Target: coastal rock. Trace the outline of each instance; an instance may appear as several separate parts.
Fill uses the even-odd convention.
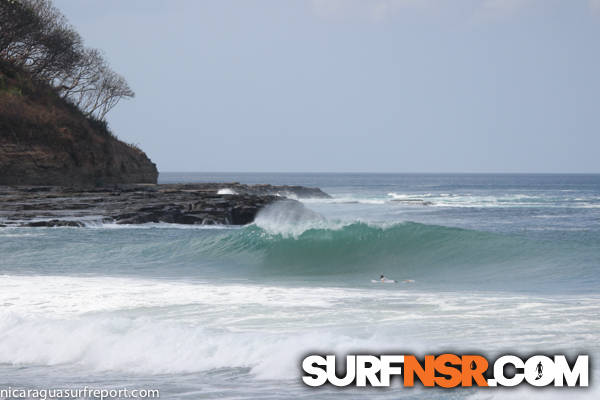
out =
[[[85,225],[81,222],[77,221],[62,220],[52,219],[54,220],[32,222],[22,225],[29,227],[81,227]]]
[[[267,205],[286,198],[284,193],[295,199],[308,197],[329,198],[327,194],[318,189],[298,186],[248,185],[235,183],[176,184],[154,185],[130,184],[83,188],[77,187],[18,187],[0,186],[0,223],[9,226],[84,226],[78,219],[84,218],[120,224],[166,223],[201,225],[223,224],[240,225],[252,223],[259,210]]]

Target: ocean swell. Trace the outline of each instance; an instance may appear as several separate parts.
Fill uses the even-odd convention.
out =
[[[597,250],[598,238],[591,232],[584,232],[573,240],[540,240],[515,233],[505,234],[411,222],[371,222],[327,219],[296,201],[282,201],[268,207],[257,216],[255,223],[237,229],[180,229],[176,226],[163,225],[143,226],[118,229],[110,225],[91,228],[35,230],[31,228],[14,228],[1,233],[7,271],[17,272],[42,270],[46,273],[77,273],[83,269],[89,273],[130,274],[135,273],[183,278],[231,280],[315,282],[344,285],[369,284],[381,274],[396,280],[415,280],[417,286],[433,286],[437,289],[467,287],[479,290],[580,291],[591,290],[598,284],[596,269],[600,262]],[[22,252],[23,242],[27,243],[27,253]],[[13,235],[28,235],[34,233],[42,235],[33,237]]]
[[[579,280],[574,288],[580,289],[596,280],[590,266],[590,257],[598,258],[593,244],[536,240],[520,236],[410,222],[392,223],[379,223],[356,221],[331,221],[295,202],[281,202],[259,214],[255,223],[238,230],[232,230],[197,243],[195,248],[205,256],[236,261],[230,265],[242,266],[242,273],[266,279],[285,277],[306,280],[358,280],[367,282],[382,274],[398,280],[411,279],[438,285],[478,284],[478,289],[516,289],[537,290],[550,286],[565,288],[569,280]]]

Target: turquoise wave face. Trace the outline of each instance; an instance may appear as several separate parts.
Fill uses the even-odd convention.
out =
[[[505,234],[408,222],[385,225],[360,222],[338,223],[322,219],[284,224],[277,220],[277,230],[262,222],[237,229],[186,229],[182,227],[74,228],[43,229],[27,228],[8,230],[2,228],[0,246],[6,271],[20,273],[137,275],[230,281],[239,279],[262,282],[341,285],[369,285],[382,274],[394,280],[415,280],[415,287],[443,290],[464,289],[475,290],[558,291],[595,291],[599,282],[597,270],[600,263],[597,237],[556,240],[535,239],[515,234]]]
[[[259,277],[263,279],[334,280],[341,282],[362,280],[366,282],[383,274],[395,280],[412,279],[427,285],[441,286],[448,284],[455,286],[472,285],[474,289],[503,288],[534,290],[552,287],[566,289],[571,285],[580,291],[594,280],[594,260],[599,261],[593,245],[579,242],[559,242],[528,239],[517,235],[508,235],[408,222],[386,226],[357,222],[339,226],[309,228],[295,234],[274,233],[255,225],[195,240],[193,246],[203,258],[228,259],[228,273]]]

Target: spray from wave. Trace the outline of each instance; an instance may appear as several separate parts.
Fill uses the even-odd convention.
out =
[[[238,193],[233,190],[234,189],[228,188],[223,188],[218,190],[217,194],[222,195],[234,195]]]
[[[296,238],[307,230],[316,229],[326,229],[333,228],[329,221],[319,214],[307,208],[302,204],[296,201],[283,200],[271,204],[267,206],[260,211],[255,219],[254,224],[268,233],[272,235],[279,235],[283,237],[292,237]]]

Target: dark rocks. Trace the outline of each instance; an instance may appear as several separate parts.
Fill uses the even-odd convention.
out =
[[[203,225],[222,224],[242,225],[251,223],[260,209],[266,205],[280,199],[281,197],[270,195],[256,195],[252,194],[238,195],[224,195],[206,194],[197,200],[197,193],[188,192],[188,195],[194,196],[195,201],[183,204],[158,204],[138,208],[133,212],[115,215],[114,219],[120,224],[136,224],[152,222],[156,223],[160,222],[184,224],[199,224]],[[177,192],[170,191],[167,195],[173,195]]]
[[[237,183],[207,183],[203,184],[180,184],[158,185],[133,184],[104,187],[81,188],[63,187],[46,187],[40,191],[27,187],[14,187],[0,186],[0,223],[9,226],[82,226],[85,224],[73,219],[82,218],[114,222],[121,224],[167,223],[204,225],[221,224],[242,225],[251,223],[261,208],[288,196],[292,198],[318,197],[325,198],[330,196],[316,188],[309,188],[297,186],[249,185]]]
[[[62,220],[52,219],[54,220],[30,222],[22,226],[35,227],[81,227],[85,225],[81,222],[77,221]]]
[[[277,186],[267,184],[249,185],[244,185],[237,183],[233,183],[229,184],[216,184],[221,190],[225,189],[229,189],[238,194],[250,193],[253,194],[276,195],[289,198],[330,198],[329,195],[318,188],[314,188],[299,186],[291,186],[287,185]]]

